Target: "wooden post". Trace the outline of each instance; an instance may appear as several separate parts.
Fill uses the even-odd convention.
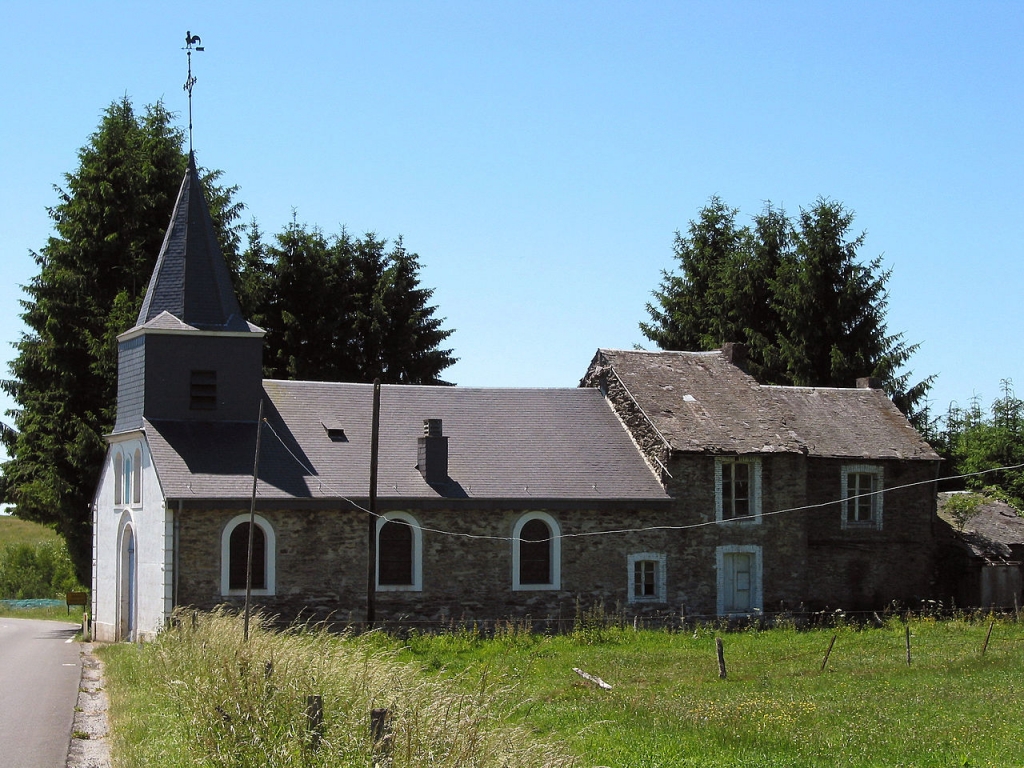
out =
[[[724,680],[727,676],[726,666],[724,656],[724,650],[722,638],[716,638],[716,646],[719,671],[719,677]]]
[[[909,621],[905,627],[905,636],[906,658],[906,663],[909,667],[911,664],[911,643],[910,636],[911,638],[910,630]]]
[[[376,708],[371,710],[370,717],[370,731],[374,756],[373,765],[377,765],[389,756],[391,748],[391,734],[390,711],[386,708]]]
[[[318,749],[322,735],[323,725],[323,704],[321,695],[309,695],[306,701],[307,736],[309,747],[314,751]]]
[[[367,629],[372,628],[375,618],[376,545],[377,487],[380,405],[380,391],[381,383],[379,377],[373,381],[370,468],[370,481],[368,511],[367,519],[368,523],[367,597],[366,612]]]
[[[837,638],[837,635],[833,634],[827,650],[821,665],[820,671],[823,672],[824,671],[828,661],[835,642]]]
[[[987,650],[995,622],[994,618],[990,623],[983,646],[982,650],[981,655],[984,656]]]
[[[255,509],[256,501],[263,416],[263,400],[261,396],[259,404],[253,473],[253,481],[251,497],[247,552],[246,583],[244,613],[244,641],[248,641],[249,633],[251,602],[253,550],[254,545]]]

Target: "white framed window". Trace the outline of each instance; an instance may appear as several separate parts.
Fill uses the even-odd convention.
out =
[[[246,585],[250,513],[244,513],[231,519],[222,531],[221,590],[223,595],[245,595]],[[253,542],[252,595],[274,595],[276,586],[276,537],[273,528],[267,520],[256,514]]]
[[[422,530],[418,522],[412,515],[402,512],[389,512],[377,518],[376,525],[376,591],[422,591]]]
[[[133,497],[133,481],[134,477],[133,462],[133,458],[131,454],[125,452],[123,462],[123,468],[122,477],[123,481],[122,496],[122,503],[129,504]]]
[[[549,514],[542,512],[532,512],[523,515],[518,519],[513,529],[512,540],[512,591],[551,590],[560,590],[560,528],[556,520]]]
[[[717,614],[724,615],[759,613],[763,610],[762,551],[760,546],[752,545],[723,545],[716,548],[717,590]]]
[[[841,525],[843,529],[853,528],[882,529],[883,493],[884,472],[882,467],[877,465],[843,465],[841,475],[842,508],[841,517]]]
[[[114,494],[114,506],[121,506],[124,502],[124,497],[123,493],[124,489],[123,481],[124,469],[124,456],[119,450],[113,454]]]
[[[759,457],[715,457],[715,503],[716,521],[721,522],[743,522],[759,524],[761,520],[761,461]]]
[[[666,555],[662,553],[654,553],[646,552],[627,555],[628,583],[627,599],[629,603],[663,603],[667,601],[666,580]]]
[[[134,452],[132,461],[133,463],[133,469],[131,485],[132,491],[131,502],[133,506],[141,506],[142,502],[142,457],[141,448],[137,447]]]

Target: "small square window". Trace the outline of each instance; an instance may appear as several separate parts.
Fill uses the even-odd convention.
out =
[[[654,553],[639,553],[629,555],[627,559],[629,571],[628,602],[633,603],[649,602],[654,603],[662,603],[666,601],[666,558],[664,554]]]

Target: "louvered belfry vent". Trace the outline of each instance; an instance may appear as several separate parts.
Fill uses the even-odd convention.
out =
[[[442,434],[442,419],[425,419],[423,423],[423,436],[418,439],[418,462],[417,467],[428,483],[442,483],[448,481],[448,437]]]

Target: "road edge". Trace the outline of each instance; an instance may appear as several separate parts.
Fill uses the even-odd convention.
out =
[[[111,768],[108,713],[109,699],[104,687],[104,664],[94,653],[94,643],[84,642],[80,644],[81,666],[81,677],[65,768]]]

